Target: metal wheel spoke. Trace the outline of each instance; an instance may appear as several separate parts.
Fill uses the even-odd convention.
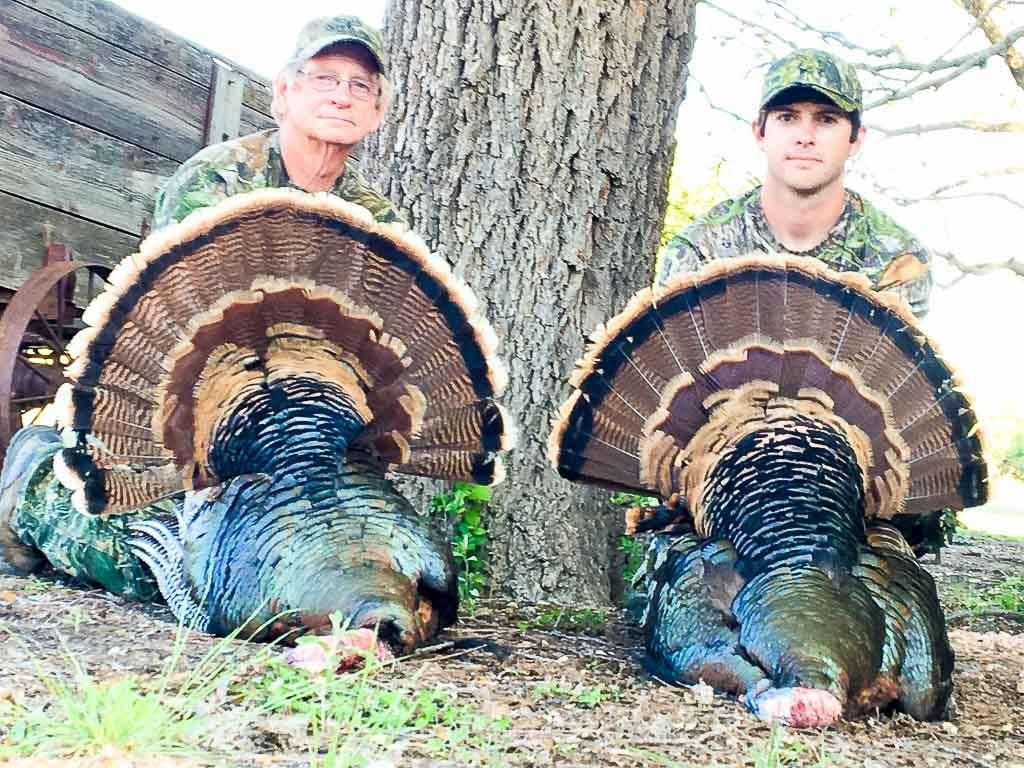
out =
[[[35,313],[36,317],[41,320],[49,338],[57,348],[58,353],[58,358],[66,354],[65,348],[62,340],[54,331],[50,323],[37,307]]]
[[[38,370],[36,366],[29,361],[23,354],[19,352],[17,358],[32,374],[48,384],[51,384],[51,379]]]

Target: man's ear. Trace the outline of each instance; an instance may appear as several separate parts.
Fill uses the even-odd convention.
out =
[[[764,135],[761,129],[761,125],[760,116],[751,122],[751,129],[756,143],[763,150]]]
[[[286,73],[282,70],[275,78],[272,84],[272,92],[271,113],[279,124],[286,114],[286,108],[287,98],[286,94],[288,87],[288,78]]]
[[[854,156],[861,150],[866,134],[866,128],[862,126],[858,129],[856,138],[851,142],[850,157]]]

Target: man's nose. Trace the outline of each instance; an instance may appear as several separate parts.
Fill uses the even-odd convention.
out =
[[[341,80],[338,85],[330,92],[329,96],[332,103],[339,105],[351,105],[352,99],[349,81]]]
[[[801,120],[799,123],[796,138],[797,142],[803,145],[815,144],[816,127],[813,120]]]

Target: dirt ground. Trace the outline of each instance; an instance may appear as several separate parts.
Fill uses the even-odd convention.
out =
[[[508,717],[511,725],[484,764],[522,766],[751,766],[771,731],[728,698],[710,696],[710,689],[668,687],[646,675],[638,662],[641,648],[640,634],[617,613],[600,627],[538,619],[545,611],[488,601],[441,639],[480,638],[496,644],[508,654],[481,648],[455,651],[448,647],[404,662],[388,675],[418,675],[423,685],[441,685],[489,715]],[[1024,558],[1024,541],[969,537],[945,550],[940,564],[927,560],[952,620],[950,637],[956,653],[955,715],[949,723],[920,723],[903,716],[872,718],[819,731],[788,734],[792,761],[763,765],[854,766],[861,768],[944,766],[1024,768],[1024,623],[1010,614],[971,618],[956,609],[957,582],[979,589],[1020,573]],[[51,675],[66,668],[69,651],[97,678],[157,674],[168,656],[175,633],[173,618],[162,607],[129,604],[102,592],[79,589],[55,579],[29,580],[0,576],[0,695],[46,696],[30,657]],[[233,735],[214,764],[229,766],[309,766],[308,756],[284,749],[275,724],[253,723],[244,734]],[[452,765],[421,757],[414,740],[399,743],[374,767]],[[213,645],[211,639],[195,638],[186,648],[186,659],[199,659]],[[168,760],[137,764],[111,758],[91,765],[172,765]],[[603,690],[598,702],[585,703],[580,692]],[[254,652],[252,644],[238,643],[239,658]],[[20,765],[66,765],[70,762],[21,761]]]

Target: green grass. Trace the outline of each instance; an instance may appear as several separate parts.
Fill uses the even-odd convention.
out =
[[[983,530],[963,527],[957,529],[954,540],[965,539],[969,540],[974,539],[1024,541],[1024,534],[1013,534],[995,533]],[[964,513],[960,513],[962,517]]]
[[[66,648],[63,655],[69,674],[63,678],[47,674],[37,668],[37,675],[50,695],[51,702],[36,706],[8,700],[0,710],[0,757],[31,755],[62,757],[94,754],[110,748],[145,756],[199,753],[201,742],[209,729],[209,721],[199,715],[198,707],[222,681],[225,671],[217,659],[223,642],[180,681],[173,697],[169,695],[168,683],[180,657],[186,633],[179,632],[168,666],[158,680],[146,682],[131,676],[101,681],[95,679]],[[13,642],[19,642],[17,638],[5,627]]]
[[[427,685],[394,662],[383,663],[370,656],[359,670],[342,674],[329,670],[315,674],[285,664],[274,646],[263,646],[252,659],[240,661],[237,646],[230,638],[221,641],[201,660],[183,671],[182,653],[189,632],[180,629],[170,659],[162,672],[151,679],[127,677],[101,681],[90,675],[68,651],[63,652],[69,675],[58,677],[36,670],[49,694],[48,701],[27,703],[0,699],[0,758],[31,755],[58,758],[95,755],[109,749],[141,757],[184,755],[206,762],[223,761],[233,728],[242,736],[262,724],[288,718],[290,734],[297,723],[296,748],[304,753],[310,768],[345,768],[367,764],[400,740],[415,745],[417,753],[462,764],[500,765],[507,720],[484,716],[477,707],[446,688]]]
[[[584,708],[593,708],[606,701],[617,701],[622,695],[617,687],[587,686],[581,683],[574,686],[554,681],[544,681],[533,685],[530,694],[532,698],[539,699],[553,698],[565,700]]]
[[[607,621],[607,615],[605,611],[591,608],[575,609],[560,607],[543,609],[536,615],[517,622],[516,627],[521,630],[532,630],[536,629],[549,630],[559,629],[570,632],[582,632],[588,634],[601,634]]]
[[[963,611],[976,616],[987,611],[1024,612],[1024,576],[1005,576],[1000,582],[989,586],[980,586],[965,582],[956,582],[947,588],[944,601],[952,611]]]
[[[751,748],[747,761],[732,765],[752,765],[756,768],[831,768],[837,764],[827,754],[822,740],[814,744],[788,731],[782,726],[773,723],[770,733],[763,742]],[[650,764],[670,768],[693,768],[690,764],[682,763],[662,754],[650,750],[630,748],[630,751],[643,758]]]
[[[823,743],[812,744],[791,734],[781,726],[773,725],[770,734],[763,743],[753,748],[750,755],[755,768],[794,768],[798,766],[809,768],[826,768],[835,764],[826,754]]]
[[[268,660],[260,674],[239,688],[240,700],[272,717],[297,717],[307,722],[310,737],[308,747],[311,764],[337,768],[364,765],[400,738],[412,739],[430,758],[454,760],[459,763],[479,761],[485,755],[489,764],[494,764],[502,748],[500,735],[508,726],[508,720],[486,717],[471,704],[459,700],[455,693],[442,688],[423,686],[417,675],[398,675],[396,680],[385,679],[384,672],[392,666],[369,656],[359,670],[338,674],[330,668],[319,674],[311,674],[274,659]]]

